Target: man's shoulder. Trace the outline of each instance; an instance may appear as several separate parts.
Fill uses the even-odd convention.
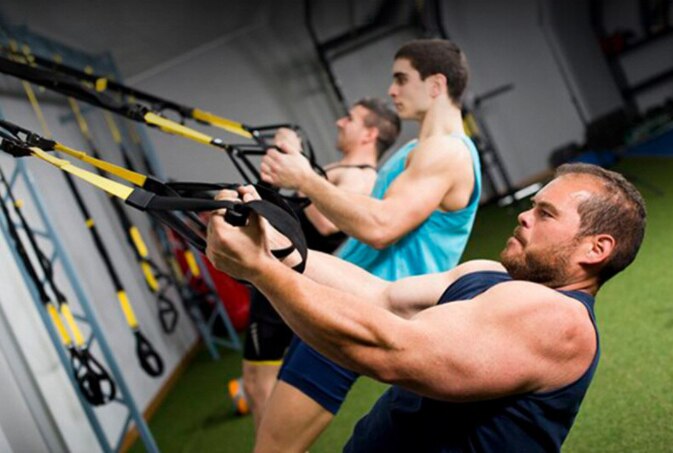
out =
[[[500,262],[492,260],[480,259],[468,261],[457,266],[453,271],[458,277],[478,272],[486,272],[490,271],[495,272],[506,272],[506,270]]]
[[[418,141],[417,148],[426,148],[430,147],[434,149],[438,149],[450,151],[468,151],[468,148],[466,144],[465,137],[459,134],[444,133],[440,134],[434,134],[427,137],[419,138]]]
[[[447,168],[455,168],[456,165],[470,165],[472,160],[469,148],[459,136],[448,134],[437,134],[419,140],[417,145],[410,155],[410,163],[415,160],[421,162],[427,162],[436,167],[440,162],[444,162]]]
[[[585,307],[580,301],[562,292],[539,283],[519,280],[509,280],[493,286],[478,297],[486,310],[500,312],[504,314],[508,313],[515,318],[521,316],[534,316],[541,325],[553,325],[566,326],[576,324],[585,324],[587,319]]]

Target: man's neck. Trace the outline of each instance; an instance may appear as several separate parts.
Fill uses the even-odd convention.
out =
[[[447,98],[439,98],[434,100],[430,108],[425,113],[420,121],[420,126],[419,139],[424,139],[435,135],[458,134],[464,134],[463,122],[461,110]]]
[[[377,164],[376,149],[372,146],[367,146],[355,147],[351,149],[343,151],[343,158],[337,163],[340,165],[369,165],[375,167]]]
[[[555,289],[561,291],[579,291],[587,293],[593,296],[597,295],[600,285],[595,277],[587,277],[564,284],[552,287]]]

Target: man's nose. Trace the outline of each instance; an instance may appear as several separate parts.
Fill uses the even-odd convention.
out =
[[[531,223],[532,215],[532,209],[530,209],[520,213],[517,218],[519,224],[524,227],[530,227]]]

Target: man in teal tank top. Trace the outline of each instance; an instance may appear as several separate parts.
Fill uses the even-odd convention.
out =
[[[281,263],[268,251],[264,234],[275,234],[253,219],[246,227],[232,227],[219,216],[211,216],[207,255],[218,269],[251,282],[264,293],[292,329],[324,355],[345,367],[393,385],[356,426],[345,452],[541,452],[559,451],[573,424],[596,369],[600,355],[599,340],[593,312],[594,297],[603,284],[633,262],[643,240],[646,222],[645,205],[637,189],[620,175],[593,165],[573,164],[558,168],[556,178],[533,197],[532,207],[518,216],[518,223],[501,254],[501,263],[483,260],[471,261],[445,272],[388,282],[333,256],[310,251],[304,275],[291,270],[295,257]],[[244,201],[255,196],[251,187],[239,192]]]
[[[307,196],[324,216],[350,237],[337,255],[384,279],[393,281],[403,277],[445,271],[457,265],[465,247],[474,221],[481,191],[481,173],[478,153],[473,143],[464,133],[461,111],[461,98],[467,85],[468,69],[465,56],[455,44],[442,40],[417,40],[404,45],[395,55],[389,94],[401,119],[420,122],[419,137],[400,148],[381,168],[371,197],[363,196],[330,185],[314,173],[299,151],[290,144],[278,143],[280,150],[269,150],[261,165],[262,179],[279,187],[298,190]],[[305,451],[326,427],[342,403],[357,374],[334,364],[302,342],[294,343],[284,361],[278,381],[267,404],[257,438],[257,450],[262,451]]]

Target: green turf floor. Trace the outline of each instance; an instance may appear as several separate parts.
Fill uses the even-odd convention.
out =
[[[596,376],[564,448],[564,452],[654,452],[673,451],[673,299],[670,295],[673,283],[673,160],[665,158],[639,158],[624,160],[618,168],[627,175],[632,176],[647,200],[649,217],[645,242],[636,263],[604,287],[597,299],[597,317],[601,334],[602,358]],[[220,361],[212,361],[204,351],[197,357],[150,422],[150,428],[162,452],[249,452],[253,446],[252,418],[235,416],[226,391],[226,382],[240,374],[240,354],[228,351]],[[386,386],[367,379],[360,379],[334,422],[311,449],[311,453],[324,453],[340,451],[354,424],[367,410]],[[495,258],[515,224],[515,211],[488,207],[479,212],[472,237],[464,258]],[[658,197],[649,185],[659,187],[665,194]],[[138,442],[131,451],[143,452],[142,444]]]

